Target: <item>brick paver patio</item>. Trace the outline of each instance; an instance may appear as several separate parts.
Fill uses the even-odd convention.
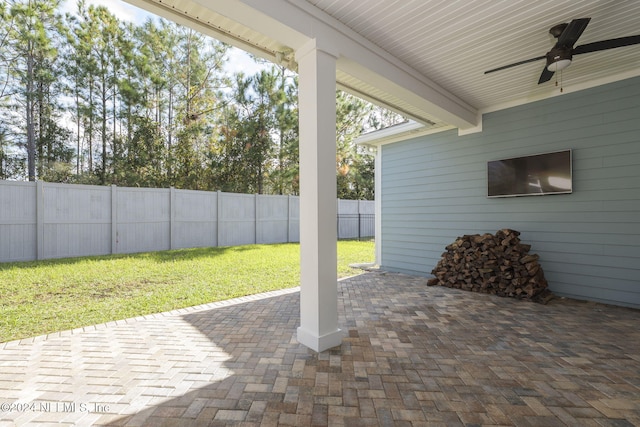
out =
[[[550,426],[640,426],[640,310],[558,299],[543,305],[425,285],[427,279],[374,272],[339,282],[341,324],[345,334],[342,346],[317,355],[296,342],[295,335],[299,317],[299,293],[293,289],[64,332],[44,337],[0,344],[0,425],[214,426],[219,425],[267,426],[374,426],[477,426],[481,425]]]

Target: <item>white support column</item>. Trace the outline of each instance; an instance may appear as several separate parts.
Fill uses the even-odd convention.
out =
[[[337,299],[337,243],[336,214],[337,210],[336,167],[336,56],[318,47],[316,40],[312,40],[296,52],[299,76],[300,194],[300,247],[301,269],[300,314],[301,322],[296,334],[299,342],[318,352],[340,345],[342,340],[342,334],[338,326]]]

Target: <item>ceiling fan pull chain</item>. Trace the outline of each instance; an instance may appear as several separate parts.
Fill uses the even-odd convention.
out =
[[[560,93],[563,93],[562,74],[562,70],[559,70],[559,71],[555,73],[556,80],[555,81],[555,86],[560,88]],[[558,77],[559,75],[559,79]]]

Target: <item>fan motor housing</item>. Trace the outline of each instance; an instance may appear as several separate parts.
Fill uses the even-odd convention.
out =
[[[572,61],[572,50],[570,47],[562,46],[556,46],[549,51],[546,55],[547,67],[550,65],[555,63],[559,61],[565,60]]]

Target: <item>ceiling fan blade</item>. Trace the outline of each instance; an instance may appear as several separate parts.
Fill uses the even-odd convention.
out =
[[[586,28],[591,18],[573,19],[558,38],[556,46],[564,46],[573,47],[573,46]]]
[[[546,54],[545,56],[541,56],[521,61],[489,70],[484,72],[484,74],[486,74],[502,70],[520,65],[533,62],[544,59],[546,58]]]
[[[574,54],[580,54],[593,52],[627,46],[631,45],[640,44],[640,35],[636,35],[632,36],[624,37],[619,38],[611,39],[590,43],[578,46],[571,52]]]
[[[539,79],[538,84],[540,84],[549,81],[553,77],[554,73],[554,72],[548,70],[547,67],[545,67],[542,72]]]

